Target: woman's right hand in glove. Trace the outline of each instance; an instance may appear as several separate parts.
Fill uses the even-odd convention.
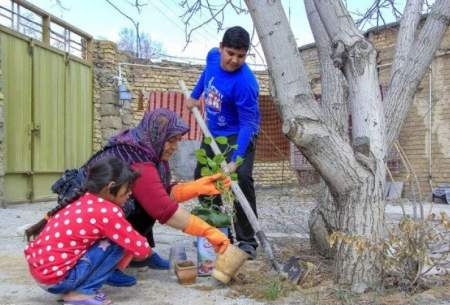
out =
[[[216,181],[221,180],[223,181],[223,187],[226,189],[230,188],[231,182],[230,178],[219,173],[217,174],[203,177],[193,181],[183,183],[179,183],[173,186],[171,192],[170,196],[177,202],[183,202],[198,196],[201,195],[217,195],[222,192],[216,188]]]
[[[191,214],[187,225],[184,229],[183,232],[191,235],[204,237],[213,245],[215,252],[222,254],[227,248],[230,243],[230,241],[225,234],[218,229],[210,225],[200,218],[196,216]]]

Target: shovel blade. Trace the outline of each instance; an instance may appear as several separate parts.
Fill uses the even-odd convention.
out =
[[[287,262],[283,265],[282,269],[285,274],[286,274],[288,279],[292,282],[298,284],[303,275],[304,271],[304,270],[300,264],[299,261],[299,257],[290,257]]]

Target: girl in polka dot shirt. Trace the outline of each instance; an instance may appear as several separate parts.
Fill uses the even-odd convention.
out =
[[[86,192],[74,201],[68,204],[59,206],[47,213],[46,217],[27,231],[27,236],[30,241],[24,252],[33,278],[46,290],[51,293],[62,294],[66,305],[99,305],[110,304],[98,290],[116,268],[123,269],[132,258],[143,259],[149,256],[151,249],[145,237],[141,236],[130,224],[125,218],[121,208],[128,198],[132,184],[139,174],[134,172],[122,161],[114,157],[109,157],[96,162],[90,167],[85,185]]]

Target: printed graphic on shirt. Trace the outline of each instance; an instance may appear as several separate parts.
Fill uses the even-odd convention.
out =
[[[213,85],[214,77],[213,77],[208,81],[207,93],[205,101],[206,106],[210,108],[209,110],[220,112],[221,110],[222,100],[223,96],[217,88]]]
[[[217,119],[217,124],[218,126],[223,127],[227,125],[227,122],[225,116],[221,115],[219,115]]]

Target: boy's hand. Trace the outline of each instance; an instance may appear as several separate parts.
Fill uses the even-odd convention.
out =
[[[236,172],[238,166],[237,165],[234,161],[232,161],[228,163],[227,168],[227,174],[230,174]]]
[[[200,108],[200,101],[192,98],[190,96],[186,101],[186,108],[189,110],[191,110],[195,107]]]

